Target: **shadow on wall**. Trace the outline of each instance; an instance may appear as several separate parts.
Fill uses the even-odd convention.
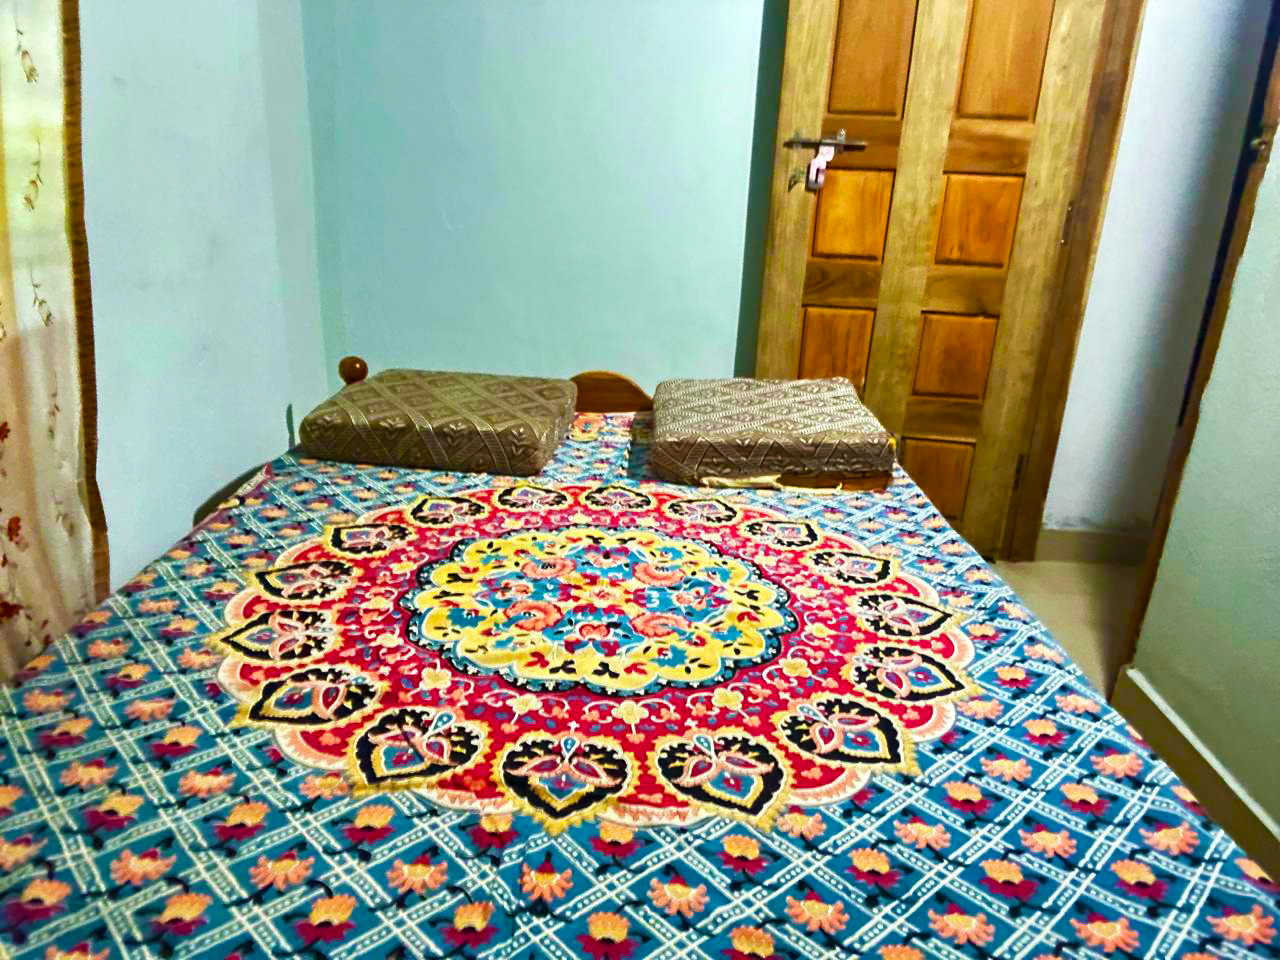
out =
[[[750,376],[754,372],[756,345],[771,194],[772,171],[786,34],[787,0],[766,0],[763,4],[756,89],[755,120],[749,178],[739,317],[734,366],[735,376]]]

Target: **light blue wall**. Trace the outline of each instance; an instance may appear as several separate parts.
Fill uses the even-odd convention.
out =
[[[756,141],[757,75],[777,78],[785,4],[760,0],[651,0],[623,3],[571,0],[362,4],[315,0],[302,5],[315,169],[321,299],[330,365],[347,352],[361,353],[375,370],[394,365],[561,375],[600,367],[625,371],[649,387],[664,376],[731,375],[737,353],[750,354],[754,328],[742,331],[747,350],[738,350],[740,312],[754,320],[759,263],[743,274],[744,257],[759,260],[759,189],[753,234],[748,235],[748,187],[754,159],[757,186],[772,146],[773,117],[766,114]],[[762,23],[770,39],[761,58]],[[777,90],[762,97],[771,110]]]
[[[1227,319],[1183,475],[1134,664],[1144,681],[1240,784],[1280,834],[1280,767],[1276,761],[1275,736],[1280,727],[1280,647],[1275,608],[1280,591],[1280,372],[1280,342],[1276,335],[1277,305],[1280,301],[1280,165],[1272,163],[1264,175],[1249,236],[1232,286]]]
[[[1269,0],[1153,0],[1146,5],[1131,85],[1045,512],[1046,527],[1143,531],[1149,528],[1158,501],[1227,208],[1270,11]]]
[[[289,446],[284,411],[289,403],[302,412],[324,398],[326,358],[318,320],[311,162],[298,0],[204,4],[148,0],[83,0],[80,6],[83,70],[85,198],[94,306],[100,438],[98,472],[109,529],[112,584],[119,585],[189,530],[192,511],[222,485]]]

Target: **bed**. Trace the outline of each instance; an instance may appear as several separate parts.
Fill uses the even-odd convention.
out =
[[[4,762],[0,782],[1,956],[92,960],[110,957],[675,958],[1169,957],[1275,956],[1277,887],[1214,823],[1134,730],[1106,705],[1032,614],[899,470],[889,488],[873,492],[707,491],[649,480],[643,414],[582,413],[543,473],[525,479],[348,465],[282,455],[28,667],[0,697]]]

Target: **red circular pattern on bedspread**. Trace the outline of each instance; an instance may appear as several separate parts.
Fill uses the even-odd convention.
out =
[[[524,483],[382,509],[289,550],[271,570],[258,571],[228,607],[228,628],[211,641],[227,654],[218,678],[242,702],[241,721],[274,727],[283,750],[302,764],[345,772],[359,790],[418,788],[445,806],[479,811],[527,811],[553,832],[597,814],[636,825],[688,823],[711,814],[768,825],[784,804],[824,804],[852,797],[875,772],[915,772],[913,742],[938,737],[952,726],[955,702],[977,691],[964,669],[974,655],[959,614],[945,608],[931,587],[850,539],[827,533],[807,520],[785,518],[736,496],[710,497],[623,486],[546,488]]]

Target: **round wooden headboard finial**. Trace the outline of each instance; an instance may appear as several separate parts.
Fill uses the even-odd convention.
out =
[[[363,381],[369,372],[366,362],[358,356],[346,356],[339,362],[338,369],[339,375],[345,384],[350,385]]]

